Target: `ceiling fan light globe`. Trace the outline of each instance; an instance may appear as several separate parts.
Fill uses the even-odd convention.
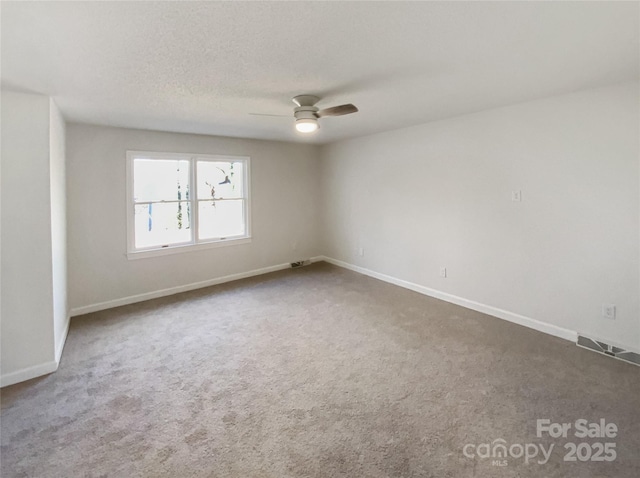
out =
[[[301,133],[313,133],[319,129],[319,125],[317,120],[313,119],[298,119],[295,126],[297,131]]]

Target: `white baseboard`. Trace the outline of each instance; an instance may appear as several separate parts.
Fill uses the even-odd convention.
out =
[[[45,375],[56,371],[58,367],[58,362],[52,361],[25,368],[17,371],[2,375],[0,378],[0,387],[4,387]]]
[[[325,256],[320,259],[334,265],[348,269],[413,291],[486,314],[536,330],[551,335],[571,341],[575,343],[577,340],[577,332],[534,319],[501,309],[433,289],[377,272],[361,267]]]
[[[42,363],[0,376],[0,387],[4,387],[35,378],[55,372],[58,368],[70,326],[70,317],[68,317],[64,331],[55,348],[55,361]]]
[[[59,363],[61,359],[62,354],[66,341],[69,332],[70,322],[70,316],[67,316],[67,320],[64,331],[56,346],[55,358],[57,363]]]
[[[189,284],[131,296],[84,306],[72,308],[70,312],[71,316],[77,316],[121,306],[167,296],[179,293],[198,289],[255,276],[286,269],[291,267],[291,263],[285,263],[277,265],[225,276]],[[311,262],[316,262],[320,260],[324,260],[324,256],[312,257]]]

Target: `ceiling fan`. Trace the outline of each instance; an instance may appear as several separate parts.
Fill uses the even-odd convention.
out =
[[[352,104],[346,104],[333,107],[327,108],[321,110],[315,106],[321,99],[314,95],[302,94],[291,99],[295,105],[294,112],[296,130],[302,133],[313,133],[319,129],[319,124],[318,119],[329,116],[340,116],[353,113],[358,112],[358,108]],[[252,115],[265,116],[286,116],[284,115],[274,115],[251,113]]]

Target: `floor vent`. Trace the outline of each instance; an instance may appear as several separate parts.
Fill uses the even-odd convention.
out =
[[[625,349],[586,337],[578,335],[577,345],[592,351],[598,352],[629,363],[640,366],[640,354],[634,352],[626,351]]]
[[[292,268],[296,268],[304,266],[311,264],[311,260],[303,260],[299,261],[290,263],[291,267]]]

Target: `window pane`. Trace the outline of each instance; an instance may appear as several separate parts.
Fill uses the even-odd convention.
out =
[[[221,198],[243,198],[244,163],[240,161],[233,162],[211,161],[197,161],[197,167],[198,189],[198,199]]]
[[[143,248],[153,246],[160,246],[187,242],[191,240],[190,228],[191,210],[190,203],[184,201],[177,203],[156,203],[135,205],[135,248]]]
[[[134,201],[138,202],[168,200],[189,200],[189,166],[190,162],[187,160],[160,160],[134,159]]]
[[[199,212],[199,239],[211,239],[224,238],[246,234],[244,220],[244,200],[239,200],[213,201],[202,201],[198,202]]]

